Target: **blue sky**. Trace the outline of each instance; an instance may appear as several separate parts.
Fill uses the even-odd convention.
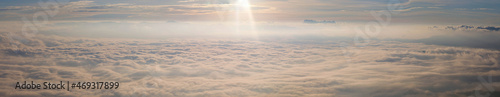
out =
[[[304,19],[326,19],[340,21],[351,22],[368,21],[374,19],[366,12],[387,10],[387,4],[396,3],[400,3],[400,7],[395,10],[401,13],[393,15],[394,22],[410,23],[441,24],[499,24],[500,22],[497,18],[500,12],[499,7],[500,2],[493,0],[249,0],[256,21],[265,22],[300,22]],[[141,0],[100,0],[96,1],[88,0],[83,1],[75,0],[71,0],[61,6],[61,11],[66,11],[66,13],[59,13],[55,20],[114,20],[118,19],[146,21],[166,21],[170,20],[177,21],[214,21],[219,20],[217,16],[217,11],[229,11],[230,9],[220,4],[237,2],[237,0]],[[5,21],[19,20],[15,17],[21,17],[40,10],[36,0],[23,0],[9,1],[11,0],[0,3],[1,13],[0,20]]]

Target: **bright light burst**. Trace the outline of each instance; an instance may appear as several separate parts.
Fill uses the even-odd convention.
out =
[[[237,33],[241,33],[239,28],[240,26],[245,27],[250,27],[250,30],[248,34],[250,34],[256,39],[258,39],[258,32],[256,31],[254,17],[253,18],[253,13],[252,11],[250,2],[247,0],[238,0],[235,5],[236,9],[236,17]]]

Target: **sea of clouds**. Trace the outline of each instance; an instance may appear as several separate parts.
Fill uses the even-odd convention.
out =
[[[258,97],[269,96],[302,97],[306,96],[321,97],[362,97],[366,96],[379,97],[461,97],[498,96],[500,92],[500,51],[475,48],[455,47],[386,41],[376,41],[366,46],[353,49],[345,48],[338,42],[332,42],[325,44],[279,42],[230,39],[103,39],[69,38],[54,36],[41,36],[30,38],[18,38],[9,36],[9,33],[1,33],[0,40],[0,97],[50,96],[70,97],[81,96],[122,97],[147,97],[151,96],[164,97],[222,97],[247,96]],[[70,89],[70,91],[62,90],[24,90],[14,89],[17,81],[51,82],[68,81],[73,82],[106,81],[115,81],[120,82],[120,87],[115,90],[84,90]]]

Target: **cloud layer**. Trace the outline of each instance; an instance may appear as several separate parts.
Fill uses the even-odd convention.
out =
[[[451,30],[455,31],[457,30],[468,31],[499,31],[500,29],[500,27],[490,26],[479,26],[465,25],[462,25],[458,26],[447,26],[443,28],[447,30]],[[436,26],[435,26],[431,28],[434,29],[444,29]]]
[[[452,47],[384,41],[375,42],[368,46],[361,48],[345,48],[334,42],[327,44],[310,44],[237,40],[205,39],[133,40],[83,39],[74,39],[51,36],[42,36],[33,38],[29,40],[12,39],[2,35],[2,46],[0,62],[0,80],[0,96],[96,96],[109,97],[122,96],[126,97],[133,96],[256,96],[328,96],[351,97],[367,96],[384,97],[409,97],[420,96],[437,97],[476,96],[476,92],[482,95],[489,93],[498,96],[500,52],[492,50]],[[14,90],[15,82],[30,81],[117,81],[121,83],[119,90],[73,90],[69,91],[47,90]],[[481,83],[480,77],[493,82],[487,83]],[[488,90],[488,86],[493,87],[493,91]]]

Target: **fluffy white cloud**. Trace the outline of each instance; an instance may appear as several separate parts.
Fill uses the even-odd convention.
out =
[[[0,62],[0,96],[77,96],[81,95],[110,97],[119,96],[131,97],[140,96],[301,96],[329,96],[352,97],[366,96],[387,97],[401,97],[428,96],[435,97],[478,96],[474,93],[478,91],[483,95],[487,93],[498,96],[498,88],[500,52],[493,50],[466,48],[382,41],[373,44],[362,48],[346,49],[335,43],[327,44],[294,44],[279,42],[268,42],[237,40],[207,39],[133,40],[83,39],[73,39],[50,36],[42,36],[27,40],[12,39],[6,36],[2,36],[2,46]],[[119,90],[73,90],[69,91],[49,90],[14,90],[15,82],[27,80],[39,82],[48,81],[52,82],[61,81],[117,81],[121,83]],[[478,77],[488,80],[489,75],[494,80],[490,83],[485,83],[496,89],[490,92]],[[352,53],[348,55],[344,54],[346,50]],[[38,42],[22,42],[24,41],[40,41]]]

